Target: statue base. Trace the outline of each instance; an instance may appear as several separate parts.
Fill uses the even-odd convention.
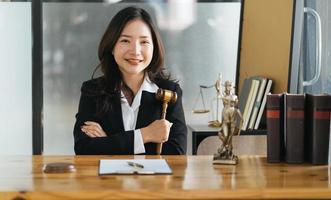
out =
[[[238,164],[238,163],[239,160],[237,156],[233,155],[232,158],[223,159],[218,157],[219,156],[214,156],[213,163],[214,164],[219,164],[230,165],[234,165]]]

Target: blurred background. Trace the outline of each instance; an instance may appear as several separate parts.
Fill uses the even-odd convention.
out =
[[[64,0],[60,1],[42,0],[25,1],[21,0],[7,1],[0,0],[0,89],[1,93],[0,104],[0,155],[17,154],[73,154],[73,126],[75,121],[82,82],[90,79],[94,68],[98,65],[97,50],[100,39],[113,15],[123,7],[134,5],[144,8],[152,15],[159,29],[166,48],[166,66],[174,79],[178,80],[183,90],[183,102],[187,125],[207,125],[208,121],[216,119],[216,91],[213,87],[200,91],[199,85],[213,86],[221,73],[223,81],[229,80],[235,83],[237,94],[241,92],[244,79],[251,76],[263,76],[273,80],[273,92],[310,93],[316,94],[331,93],[331,42],[330,38],[331,26],[331,2],[327,0],[198,0],[141,0],[131,1],[109,0]],[[210,112],[198,115],[191,111],[207,108]],[[192,141],[188,138],[188,147]]]
[[[13,113],[11,119],[15,119],[5,132],[13,134],[19,131],[22,135],[11,136],[25,144],[20,153],[26,153],[31,152],[31,122],[32,111],[30,107],[32,99],[31,78],[32,65],[31,58],[31,48],[34,42],[42,42],[42,94],[43,154],[74,154],[73,147],[73,127],[78,107],[81,83],[90,79],[94,68],[98,65],[97,50],[101,38],[112,17],[121,9],[130,5],[135,5],[146,9],[153,17],[158,27],[165,45],[166,55],[166,66],[173,79],[178,80],[183,90],[183,102],[187,124],[206,124],[216,116],[216,108],[211,112],[203,114],[193,114],[192,109],[202,109],[204,102],[207,109],[211,109],[215,105],[216,89],[212,88],[203,91],[203,103],[199,85],[212,85],[216,83],[220,72],[224,80],[231,80],[234,84],[236,79],[241,3],[240,1],[214,1],[198,2],[193,0],[173,1],[154,1],[43,1],[41,10],[42,26],[42,41],[32,41],[31,2],[0,2],[1,34],[1,50],[5,51],[1,66],[11,66],[12,78],[5,73],[1,74],[3,82],[12,81],[11,85],[15,87],[15,99],[22,103],[22,107],[6,106],[4,113]],[[2,153],[14,153],[18,150],[6,147]],[[8,104],[16,105],[15,101],[8,100]],[[12,89],[7,86],[3,91]]]

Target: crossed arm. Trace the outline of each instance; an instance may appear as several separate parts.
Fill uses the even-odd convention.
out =
[[[92,155],[103,154],[121,154],[125,155],[134,153],[134,130],[126,131],[122,130],[122,132],[120,127],[114,128],[114,124],[118,124],[120,122],[115,122],[120,115],[112,115],[112,119],[104,118],[98,118],[94,117],[96,110],[96,102],[93,97],[82,94],[81,97],[74,130],[75,150],[76,154],[88,154]],[[144,127],[140,128],[141,133],[144,144],[145,144],[146,154],[154,154],[155,149],[154,144],[164,142],[162,154],[186,154],[186,136],[187,132],[181,100],[181,90],[178,85],[178,91],[176,91],[179,97],[178,102],[169,109],[167,117],[167,120],[156,120]],[[113,124],[109,124],[114,120],[115,120]]]

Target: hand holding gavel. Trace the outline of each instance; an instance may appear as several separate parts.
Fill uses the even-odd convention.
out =
[[[177,93],[172,91],[159,88],[156,94],[156,99],[163,102],[162,110],[161,119],[165,119],[166,117],[166,113],[168,105],[168,103],[175,103],[177,100]],[[156,151],[158,155],[160,155],[162,150],[162,143],[159,143],[158,142]]]

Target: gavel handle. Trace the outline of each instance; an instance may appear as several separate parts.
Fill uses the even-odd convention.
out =
[[[168,102],[164,101],[166,102],[163,102],[162,111],[161,119],[165,119],[166,117],[166,111],[168,106]],[[156,151],[157,155],[161,155],[162,151],[162,143],[158,143],[156,149]]]
[[[162,151],[162,144],[164,143],[157,143],[156,151],[157,155],[161,155]]]
[[[166,117],[166,113],[168,105],[168,102],[164,101],[166,102],[163,102],[162,111],[161,119],[165,119]]]

